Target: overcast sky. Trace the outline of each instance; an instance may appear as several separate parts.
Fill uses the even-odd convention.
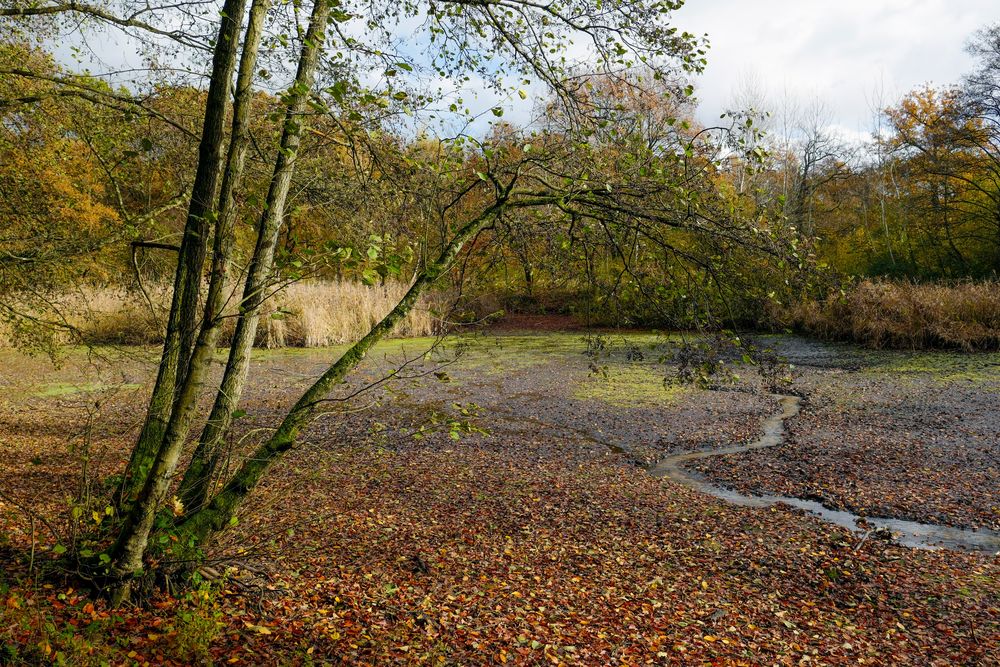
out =
[[[963,47],[975,29],[1000,21],[1000,0],[688,0],[688,4],[675,14],[675,25],[697,35],[708,33],[711,44],[708,68],[698,84],[702,120],[717,118],[743,80],[751,77],[761,82],[772,100],[784,94],[806,101],[819,97],[829,108],[833,123],[842,127],[846,134],[869,130],[871,114],[868,101],[877,87],[883,87],[887,104],[922,83],[944,84],[957,82],[972,64]]]

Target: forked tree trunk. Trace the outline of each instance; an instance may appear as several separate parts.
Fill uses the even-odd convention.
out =
[[[458,231],[436,260],[424,269],[404,296],[388,314],[334,363],[300,398],[287,414],[274,434],[247,458],[237,473],[208,504],[185,518],[178,528],[181,542],[187,543],[190,539],[199,544],[212,534],[228,526],[240,505],[262,478],[272,464],[293,446],[301,430],[332,389],[363,360],[370,348],[391,331],[414,307],[422,293],[451,267],[463,246],[507,206],[508,190],[495,203]]]
[[[176,269],[170,309],[161,359],[144,425],[130,458],[120,498],[126,503],[133,499],[143,487],[165,433],[172,412],[176,391],[186,372],[188,358],[184,341],[197,319],[197,305],[210,227],[223,157],[223,147],[226,138],[225,125],[231,81],[239,48],[239,36],[245,8],[245,0],[226,0],[213,56],[212,74],[207,95],[204,122],[200,141],[198,163]]]
[[[194,421],[199,394],[209,370],[220,323],[225,276],[228,271],[233,240],[235,213],[232,209],[232,198],[245,159],[246,141],[246,126],[256,54],[266,8],[255,2],[255,13],[251,17],[241,70],[239,109],[234,115],[234,134],[224,182],[222,211],[226,214],[225,221],[221,216],[217,229],[212,275],[204,322],[193,350],[187,373],[179,386],[176,402],[166,429],[162,444],[157,452],[145,484],[131,510],[111,554],[113,587],[112,598],[116,604],[128,597],[132,575],[142,569],[143,559],[156,515],[166,497],[188,434]],[[307,102],[324,37],[331,4],[325,0],[316,0],[302,51],[287,116],[272,189],[276,192],[275,207],[279,219],[289,187],[300,135],[297,124]]]
[[[225,436],[230,427],[244,388],[263,303],[271,286],[275,252],[303,132],[308,122],[305,114],[330,10],[327,2],[320,0],[315,5],[300,59],[296,80],[286,98],[286,110],[281,141],[264,208],[256,228],[256,243],[246,277],[239,313],[222,382],[190,463],[183,477],[178,495],[186,512],[196,511],[204,505],[217,465]]]
[[[256,72],[256,64],[267,12],[271,5],[271,0],[253,0],[250,9],[239,72],[236,85],[231,146],[219,199],[219,218],[216,229],[211,276],[204,312],[202,331],[192,357],[189,379],[195,380],[195,393],[181,392],[179,399],[187,402],[178,409],[193,410],[205,374],[212,359],[222,322],[226,284],[231,269],[237,211],[235,196],[243,175],[247,152],[250,144],[249,117],[253,99],[252,87]],[[171,437],[164,439],[165,446],[171,446]],[[187,437],[186,427],[181,435]]]

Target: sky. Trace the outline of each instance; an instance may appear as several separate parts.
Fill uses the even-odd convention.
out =
[[[709,125],[718,120],[720,112],[732,107],[736,93],[750,85],[762,93],[768,110],[776,114],[782,105],[806,108],[819,104],[828,127],[849,141],[869,138],[873,128],[873,110],[893,104],[908,92],[925,84],[942,85],[957,83],[975,62],[965,51],[965,45],[976,30],[1000,21],[1000,0],[689,0],[673,17],[672,23],[682,30],[709,38],[708,67],[696,81],[699,121]],[[514,122],[529,122],[533,114],[529,104],[508,97],[505,101],[487,93],[475,105],[485,110],[498,103],[508,109],[507,118]],[[546,93],[537,85],[532,87],[532,98]]]
[[[825,108],[828,124],[846,137],[863,138],[872,127],[872,109],[880,95],[884,104],[891,104],[907,92],[926,83],[940,85],[957,82],[973,63],[963,48],[975,30],[1000,20],[1000,0],[691,0],[672,17],[675,26],[698,35],[707,33],[710,44],[707,70],[696,80],[700,120],[708,125],[733,104],[734,94],[751,82],[775,112],[784,99],[804,107],[818,100]],[[488,110],[498,104],[507,108],[505,119],[519,124],[531,121],[533,105],[547,93],[534,85],[528,100],[522,102],[512,95],[466,95],[471,107],[484,115],[475,123],[480,133],[485,132],[492,117]],[[100,61],[86,63],[97,72],[142,64],[128,40],[117,33],[91,39],[86,51]],[[71,41],[56,46],[60,58],[69,61]]]
[[[803,106],[818,98],[827,109],[831,125],[848,134],[863,135],[871,129],[871,102],[880,88],[887,104],[926,82],[939,85],[957,82],[973,63],[963,48],[968,39],[979,28],[1000,21],[1000,0],[690,0],[674,17],[675,25],[697,35],[707,33],[711,44],[707,69],[698,82],[699,116],[704,123],[719,116],[746,81],[756,81],[774,103],[786,95]]]

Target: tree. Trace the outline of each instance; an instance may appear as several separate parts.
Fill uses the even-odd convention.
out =
[[[991,169],[992,159],[986,149],[990,144],[984,119],[969,112],[963,101],[963,93],[957,88],[934,89],[929,87],[914,92],[886,112],[894,134],[890,141],[898,161],[897,170],[901,173],[910,212],[917,214],[912,228],[924,238],[914,239],[919,245],[918,249],[931,263],[923,270],[946,276],[969,276],[989,272],[996,250],[997,224],[996,211],[1000,198]]]
[[[973,121],[974,130],[965,134],[964,139],[981,151],[980,165],[985,175],[981,186],[977,188],[992,210],[985,209],[980,212],[985,217],[993,216],[992,226],[996,232],[993,271],[1000,267],[1000,22],[979,30],[969,45],[968,50],[978,61],[978,67],[964,79],[962,87],[964,116]]]
[[[450,272],[458,259],[480,250],[482,237],[515,211],[538,210],[554,225],[601,234],[615,273],[616,293],[647,293],[663,280],[655,271],[667,262],[715,281],[713,262],[737,249],[776,251],[769,233],[730,214],[732,209],[713,189],[719,145],[696,140],[703,132],[673,131],[672,111],[693,89],[670,90],[665,107],[634,103],[627,114],[603,107],[580,63],[569,62],[566,47],[570,40],[585,38],[594,72],[604,77],[603,86],[636,94],[654,81],[674,81],[704,66],[704,50],[696,38],[669,25],[669,16],[681,3],[669,0],[574,1],[557,6],[529,2],[361,3],[356,6],[332,0],[316,0],[303,26],[299,3],[269,10],[267,0],[225,0],[221,8],[193,2],[192,10],[173,22],[177,4],[154,6],[123,1],[103,6],[50,2],[12,5],[0,12],[22,25],[69,16],[144,34],[151,40],[211,53],[198,155],[173,285],[173,297],[161,362],[145,425],[135,447],[120,500],[120,523],[115,541],[100,560],[115,601],[126,599],[160,530],[174,535],[171,548],[188,555],[229,523],[242,502],[287,451],[333,389],[410,310],[425,291]],[[423,250],[410,289],[386,317],[328,367],[230,478],[219,478],[220,447],[238,410],[261,307],[283,276],[275,258],[303,138],[322,117],[343,145],[383,167],[380,136],[392,116],[435,112],[434,97],[417,91],[420,71],[460,78],[474,72],[495,82],[539,80],[552,90],[551,116],[562,118],[562,127],[489,144],[465,135],[439,142],[440,150],[403,152],[410,186],[434,193],[427,217],[438,223],[437,238]],[[296,72],[279,96],[281,124],[267,195],[257,218],[228,363],[178,491],[183,509],[176,518],[161,511],[178,476],[177,466],[198,420],[198,400],[206,385],[222,317],[222,295],[232,264],[235,241],[234,194],[240,190],[248,143],[248,124],[260,44],[269,45],[259,60],[279,72],[288,47],[297,49]],[[392,51],[395,22],[422,17],[436,55],[416,62]],[[389,252],[378,269],[399,274],[403,262]],[[94,96],[94,90],[75,78],[59,85]],[[368,28],[363,37],[349,36],[351,22]],[[143,108],[132,96],[122,93],[120,103]],[[375,72],[383,75],[376,85],[363,85]],[[676,136],[668,141],[653,138],[650,131]],[[200,294],[207,267],[208,290]]]
[[[181,202],[184,186],[176,180],[171,167],[186,162],[187,137],[183,128],[161,129],[156,152],[144,133],[151,124],[162,125],[155,116],[119,106],[121,94],[102,82],[87,76],[76,79],[79,85],[63,86],[67,74],[43,50],[17,38],[0,46],[0,152],[0,217],[4,230],[0,238],[0,312],[10,330],[23,335],[25,345],[50,348],[55,334],[68,334],[72,340],[80,340],[66,316],[67,304],[59,300],[57,292],[69,285],[100,281],[117,274],[127,265],[130,242],[167,223]],[[141,193],[134,186],[144,184]]]

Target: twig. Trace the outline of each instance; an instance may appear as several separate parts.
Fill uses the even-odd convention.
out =
[[[34,579],[33,573],[35,553],[35,516],[30,516],[31,546],[29,564],[29,578]]]
[[[862,538],[854,548],[852,552],[857,553],[858,551],[868,539],[870,535],[874,532],[873,529],[868,529]]]

